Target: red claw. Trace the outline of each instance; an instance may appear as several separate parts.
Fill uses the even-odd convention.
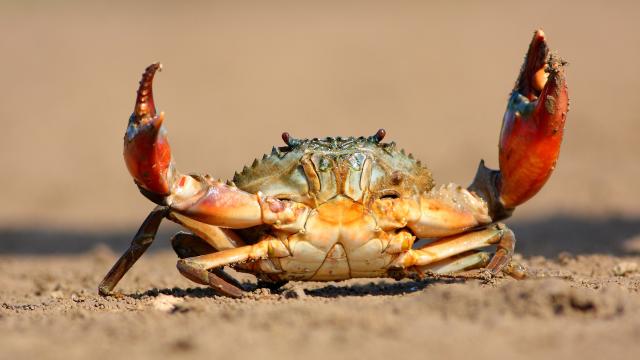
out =
[[[537,193],[547,181],[553,171],[559,154],[569,102],[563,67],[565,63],[549,52],[543,31],[538,29],[534,35],[518,79],[512,93],[504,116],[499,145],[500,176],[499,181],[500,200],[507,210],[525,202]]]
[[[165,130],[162,125],[164,118],[164,113],[157,114],[153,97],[152,84],[155,73],[162,67],[158,62],[147,67],[142,77],[138,91],[134,111],[130,118],[124,141],[124,154],[125,162],[129,171],[139,186],[157,195],[167,196],[170,192],[171,153]]]

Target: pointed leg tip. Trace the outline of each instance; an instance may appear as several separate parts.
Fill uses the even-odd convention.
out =
[[[106,287],[102,286],[99,286],[98,290],[98,294],[103,297],[111,296],[112,295],[112,291]]]

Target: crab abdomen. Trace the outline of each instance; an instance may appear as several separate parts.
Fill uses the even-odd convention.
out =
[[[386,275],[388,265],[392,262],[394,255],[384,252],[389,243],[390,236],[378,227],[375,219],[363,205],[345,196],[339,196],[314,209],[309,215],[304,230],[288,236],[285,241],[290,252],[290,256],[277,259],[275,266],[279,271],[273,275],[283,280],[310,280],[321,281],[342,280],[357,277],[377,277]]]

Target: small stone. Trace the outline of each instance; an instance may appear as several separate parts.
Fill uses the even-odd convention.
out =
[[[178,304],[182,303],[185,299],[175,297],[170,295],[160,294],[153,300],[152,304],[153,308],[159,311],[170,313],[175,312],[178,307]]]
[[[612,270],[613,274],[616,276],[624,276],[631,273],[638,272],[640,268],[637,262],[625,261],[626,262],[621,262],[614,266]]]

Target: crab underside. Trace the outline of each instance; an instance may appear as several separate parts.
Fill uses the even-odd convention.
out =
[[[510,216],[514,208],[536,194],[548,179],[558,158],[568,106],[568,99],[562,61],[549,53],[543,31],[537,30],[534,36],[505,111],[499,145],[500,171],[490,170],[481,162],[475,179],[468,188],[455,185],[435,186],[428,169],[393,143],[382,142],[386,132],[381,129],[374,136],[315,139],[296,139],[284,132],[285,147],[276,148],[235,175],[233,181],[225,183],[205,175],[182,174],[175,168],[163,124],[164,114],[156,112],[152,91],[152,82],[160,64],[151,64],[142,76],[133,113],[130,118],[124,141],[124,160],[140,191],[158,205],[148,216],[133,239],[130,247],[114,266],[99,286],[100,295],[110,295],[117,283],[151,244],[163,219],[174,221],[188,230],[175,235],[171,242],[179,257],[177,269],[192,281],[213,287],[221,295],[239,297],[244,287],[222,269],[226,266],[256,275],[260,280],[277,284],[291,280],[340,280],[357,277],[403,277],[455,273],[465,270],[481,268],[494,275],[510,267],[515,241],[513,233],[499,221]],[[480,250],[493,245],[494,254]]]

